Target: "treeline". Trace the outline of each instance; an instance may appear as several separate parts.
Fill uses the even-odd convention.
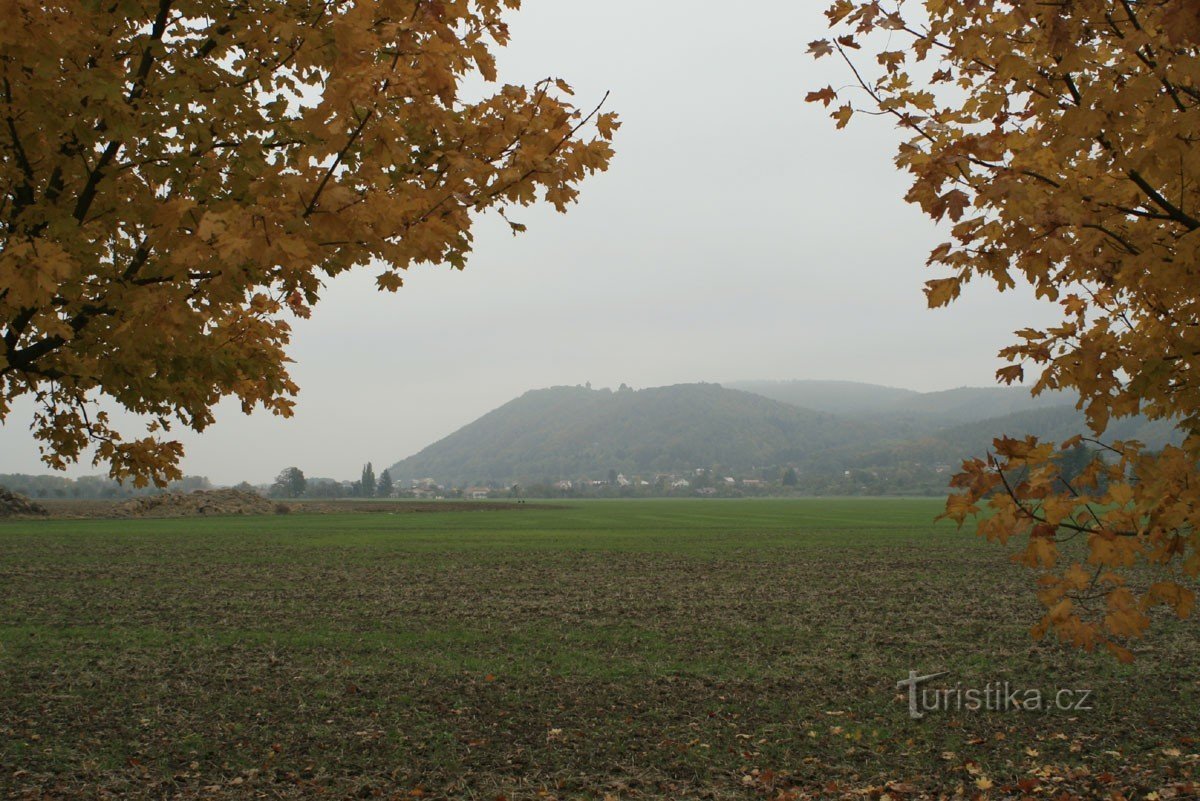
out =
[[[188,476],[174,482],[164,489],[159,489],[152,486],[137,488],[129,484],[122,484],[110,478],[101,476],[87,476],[74,479],[55,475],[0,474],[0,485],[11,491],[36,499],[121,499],[167,492],[187,492],[211,488],[211,482],[204,476]]]
[[[345,498],[385,498],[393,496],[394,484],[388,469],[376,476],[372,463],[368,462],[363,468],[359,479],[346,482],[322,478],[308,479],[299,467],[289,467],[280,472],[267,492],[271,497],[287,499],[314,498],[328,499]]]

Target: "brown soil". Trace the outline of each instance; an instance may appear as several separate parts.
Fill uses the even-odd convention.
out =
[[[335,513],[358,512],[397,513],[424,513],[478,511],[520,511],[528,509],[545,509],[564,508],[553,504],[494,501],[449,501],[363,500],[307,500],[293,502],[292,511],[306,513]]]
[[[0,517],[29,516],[45,516],[49,513],[46,508],[24,496],[0,487]]]
[[[115,505],[110,512],[110,516],[125,517],[177,517],[223,515],[258,515],[271,514],[276,511],[276,503],[255,493],[230,489],[184,493],[169,493],[135,498]]]
[[[563,508],[555,504],[493,501],[356,500],[295,500],[281,501],[265,498],[256,494],[231,490],[215,490],[150,496],[118,501],[98,499],[48,499],[42,502],[50,517],[75,519],[82,518],[169,517],[230,515],[257,515],[289,512],[299,514],[379,513],[397,514],[478,511],[516,511]]]

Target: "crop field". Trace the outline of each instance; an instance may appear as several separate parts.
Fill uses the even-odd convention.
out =
[[[1038,615],[1034,573],[1008,562],[1004,550],[934,520],[938,500],[859,500],[603,501],[401,514],[359,512],[209,519],[63,520],[0,522],[0,796],[18,798],[795,798],[883,797],[1194,798],[1200,775],[1200,624],[1160,619],[1132,665],[1030,639]],[[1053,697],[1064,688],[1081,708],[937,709],[912,719],[906,692],[896,687],[910,672],[947,672],[928,686],[982,689],[1003,684]]]

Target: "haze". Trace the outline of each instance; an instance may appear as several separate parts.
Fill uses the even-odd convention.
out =
[[[624,119],[612,170],[585,183],[581,203],[564,217],[540,207],[511,214],[530,231],[515,239],[498,216],[482,219],[476,231],[476,252],[464,274],[440,266],[415,269],[398,295],[376,294],[369,270],[331,283],[313,318],[295,324],[294,376],[302,388],[295,418],[244,417],[234,403],[221,406],[217,425],[200,435],[178,431],[189,452],[182,468],[220,483],[265,482],[291,464],[314,476],[354,477],[364,461],[390,465],[530,388],[569,384],[652,386],[685,382],[788,377],[859,380],[926,390],[993,383],[997,350],[1011,339],[1011,330],[1053,319],[1026,291],[999,296],[990,287],[977,286],[949,310],[929,311],[921,294],[926,254],[943,236],[902,197],[909,181],[891,163],[900,135],[887,119],[862,117],[838,133],[822,108],[802,102],[808,90],[847,83],[844,66],[830,59],[814,63],[805,53],[806,43],[824,34],[823,4],[771,0],[731,7],[683,2],[529,0],[511,19],[513,44],[502,56],[502,80],[528,83],[552,74],[572,82],[581,105],[592,105],[611,89],[609,104]],[[32,404],[18,403],[0,433],[0,472],[47,472],[26,429]],[[98,472],[84,463],[71,476]]]

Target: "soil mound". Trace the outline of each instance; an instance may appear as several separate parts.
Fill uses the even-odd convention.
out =
[[[262,515],[276,513],[275,503],[253,492],[229,489],[216,490],[204,490],[187,493],[169,493],[135,498],[117,505],[113,511],[117,516],[140,517],[173,517],[223,515]]]
[[[48,512],[46,508],[24,496],[0,487],[0,517],[25,516],[46,516]]]

